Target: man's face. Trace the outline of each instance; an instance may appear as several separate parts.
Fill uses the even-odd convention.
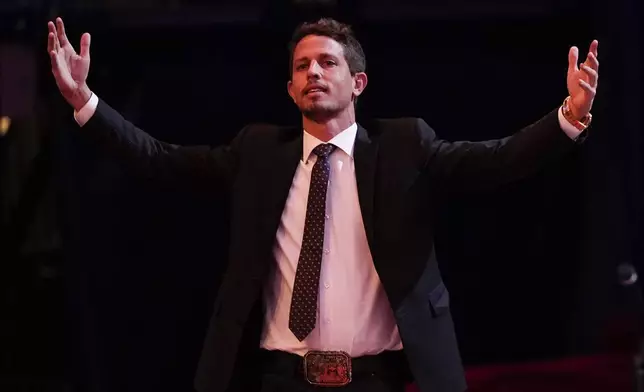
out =
[[[345,60],[343,46],[331,38],[325,36],[309,35],[300,40],[296,46],[293,54],[292,77],[288,84],[288,93],[304,115],[316,121],[322,121],[335,116],[347,109],[353,110],[353,97],[359,95],[366,85],[366,76],[363,72],[352,76],[348,64]]]

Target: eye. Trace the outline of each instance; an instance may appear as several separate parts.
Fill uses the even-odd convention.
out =
[[[296,66],[296,70],[301,71],[306,69],[307,67],[308,66],[304,63],[302,63]]]
[[[325,65],[329,66],[333,66],[336,65],[336,62],[332,60],[326,60],[325,63]]]

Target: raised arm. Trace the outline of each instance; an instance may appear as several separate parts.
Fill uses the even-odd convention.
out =
[[[90,67],[90,51],[91,37],[89,33],[84,33],[81,38],[80,53],[77,53],[66,36],[64,24],[61,18],[57,18],[55,22],[48,22],[48,51],[50,56],[52,71],[57,85],[63,97],[73,108],[83,132],[89,138],[96,141],[97,145],[108,150],[124,160],[127,166],[137,174],[145,177],[167,181],[175,181],[188,184],[212,186],[225,184],[231,181],[235,174],[239,151],[239,146],[242,142],[244,131],[240,133],[230,146],[213,149],[206,147],[182,147],[157,140],[125,119],[116,111],[93,94],[87,84],[87,78]]]
[[[569,96],[561,107],[548,114],[538,121],[510,136],[502,139],[480,142],[449,142],[439,139],[434,132],[424,121],[420,120],[417,125],[417,130],[425,157],[425,169],[431,177],[443,180],[452,188],[463,190],[490,188],[532,175],[547,163],[559,157],[585,138],[584,132],[591,119],[590,112],[596,92],[598,79],[597,40],[591,43],[585,62],[578,67],[578,50],[575,46],[570,49],[568,59],[569,64],[567,82]]]
[[[563,132],[558,121],[557,111],[553,111],[536,122],[507,138],[477,142],[464,141],[450,142],[439,139],[431,128],[422,120],[418,120],[417,131],[422,141],[422,147],[425,154],[425,169],[433,179],[453,191],[471,191],[488,190],[529,176],[535,173],[547,163],[569,151],[577,143]]]

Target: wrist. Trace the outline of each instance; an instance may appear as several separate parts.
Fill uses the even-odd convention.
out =
[[[582,115],[579,112],[574,106],[570,104],[570,97],[567,97],[564,101],[561,108],[562,113],[565,119],[570,123],[576,128],[580,130],[584,130],[589,126],[593,116],[589,113]]]
[[[87,103],[90,99],[92,95],[92,92],[86,84],[84,84],[77,89],[73,93],[68,101],[76,112],[80,111]]]
[[[586,115],[581,115],[575,106],[571,105],[568,102],[568,111],[571,119],[575,120],[576,121],[581,121],[585,116]]]

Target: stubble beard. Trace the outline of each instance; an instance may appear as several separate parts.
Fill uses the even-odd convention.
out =
[[[327,121],[335,117],[341,113],[345,109],[336,103],[329,105],[320,104],[316,103],[311,103],[309,104],[300,106],[300,110],[303,116],[313,121],[318,123],[322,123]]]

